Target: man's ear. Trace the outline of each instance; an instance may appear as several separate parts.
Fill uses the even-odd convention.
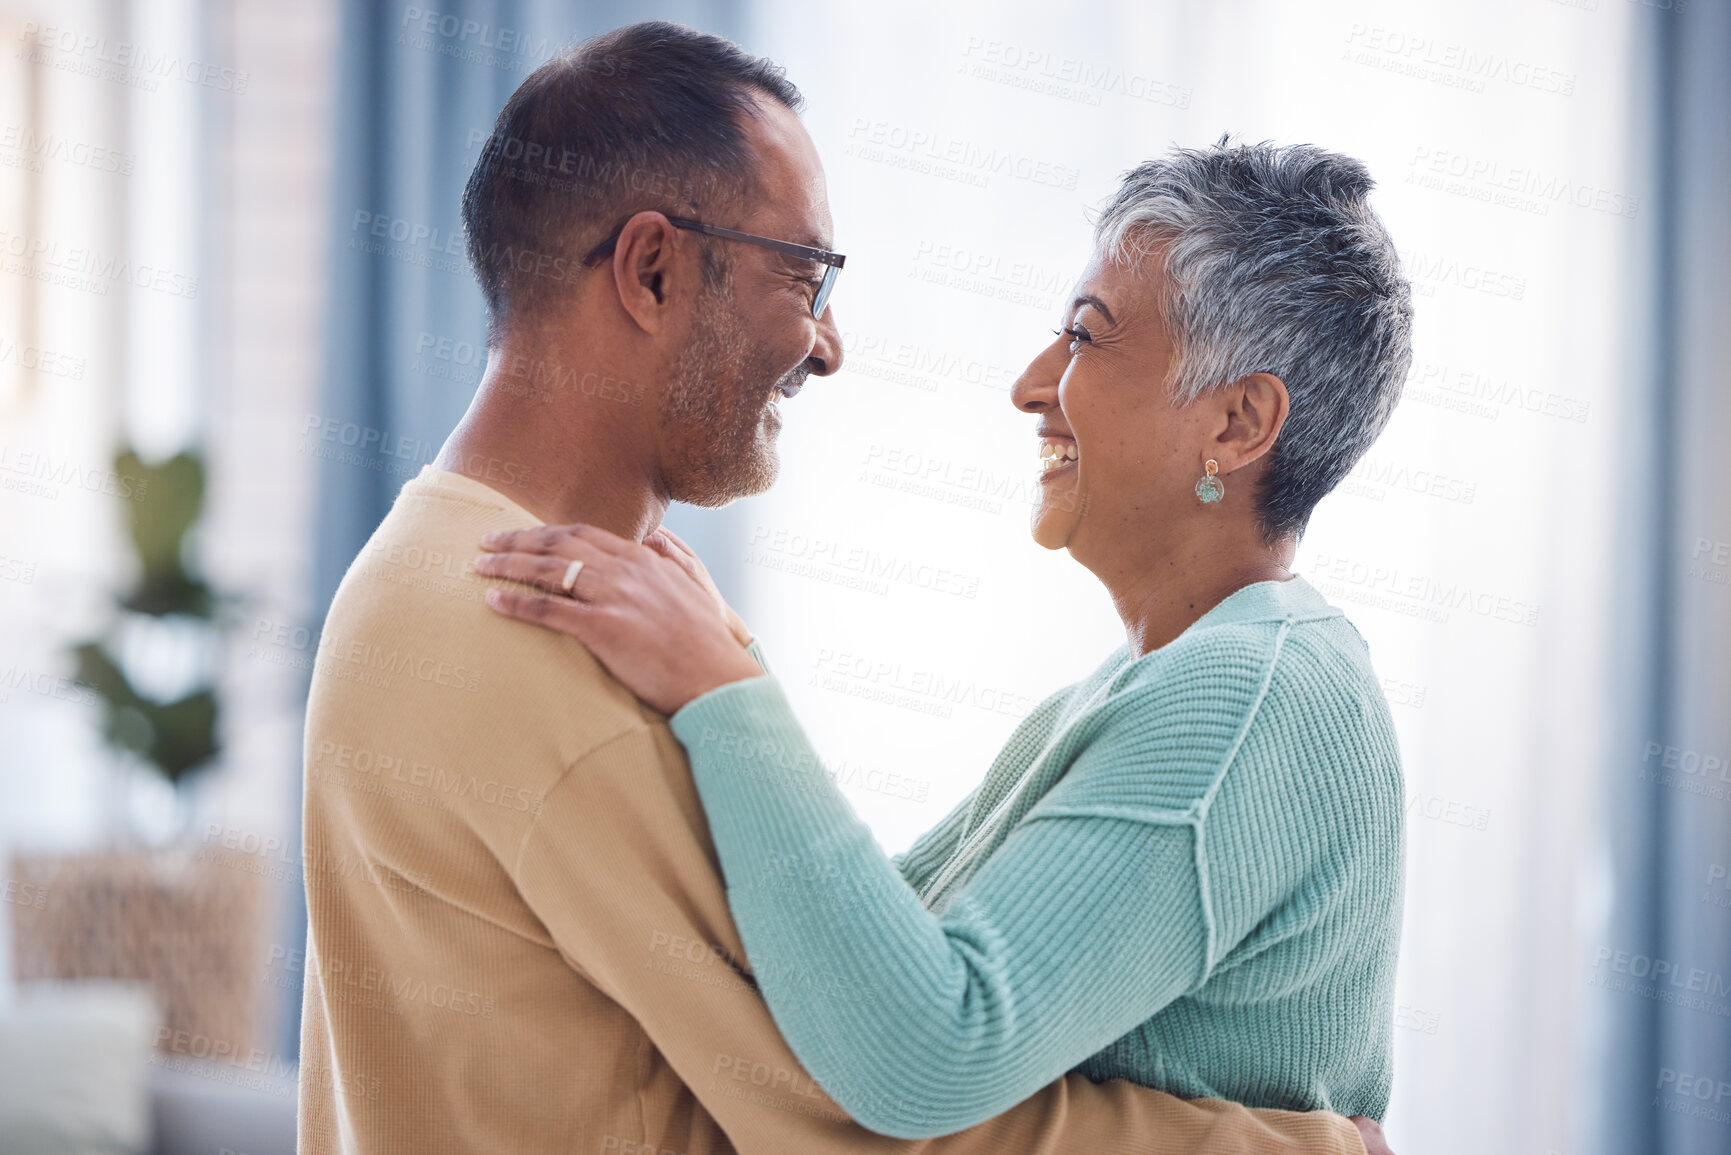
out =
[[[1223,428],[1216,438],[1214,457],[1218,459],[1221,472],[1229,473],[1261,458],[1272,448],[1289,414],[1290,399],[1284,382],[1272,373],[1252,373],[1234,382],[1222,392]]]
[[[672,283],[677,274],[675,229],[664,214],[656,211],[643,211],[632,216],[622,229],[610,261],[613,280],[623,308],[645,332],[655,334],[666,322],[667,306],[672,296]]]

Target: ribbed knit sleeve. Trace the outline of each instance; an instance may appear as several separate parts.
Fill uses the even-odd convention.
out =
[[[1116,1040],[1204,979],[1209,943],[1195,829],[1186,821],[1163,821],[1144,811],[1129,819],[1090,813],[1019,824],[941,916],[928,911],[825,775],[775,680],[765,677],[734,683],[702,696],[674,715],[671,727],[686,747],[722,863],[730,902],[758,982],[789,1044],[818,1081],[854,1117],[873,1130],[908,1139],[950,1133],[996,1115]],[[1114,762],[1108,742],[1071,772],[1088,780]]]
[[[977,789],[964,798],[937,826],[921,834],[908,849],[891,860],[910,885],[917,887],[941,866],[944,860],[954,849],[960,838],[971,806],[978,793]],[[771,673],[759,639],[753,638],[746,648],[748,653],[766,673]]]
[[[918,890],[938,871],[960,843],[979,792],[977,788],[967,795],[939,824],[920,835],[908,849],[892,857],[892,862],[910,886]]]

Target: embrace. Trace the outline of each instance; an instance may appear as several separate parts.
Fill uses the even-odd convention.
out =
[[[504,105],[462,197],[469,255],[489,306],[489,368],[438,460],[409,482],[341,583],[322,636],[307,718],[304,820],[310,926],[302,1028],[300,1146],[303,1152],[931,1153],[1378,1152],[1391,1087],[1393,992],[1403,890],[1402,778],[1394,730],[1363,639],[1291,566],[1311,511],[1350,471],[1388,422],[1411,359],[1411,297],[1361,163],[1307,144],[1177,148],[1133,168],[1098,216],[1092,253],[1048,343],[1015,382],[1010,401],[1033,418],[1041,473],[1032,534],[1096,575],[1122,618],[1126,641],[1081,682],[1054,690],[1021,722],[969,797],[903,854],[888,858],[826,774],[750,632],[662,518],[672,500],[715,507],[773,484],[780,404],[843,364],[831,293],[840,275],[822,167],[782,70],[719,38],[648,22],[586,42],[533,72]],[[535,364],[622,387],[537,393],[512,386]],[[409,572],[433,555],[477,559],[458,579]],[[413,656],[380,673],[374,652]]]

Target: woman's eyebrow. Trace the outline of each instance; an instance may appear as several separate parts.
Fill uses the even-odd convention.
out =
[[[1090,295],[1083,295],[1074,299],[1071,305],[1072,310],[1084,304],[1091,305],[1104,314],[1109,323],[1115,324],[1115,318],[1109,308],[1097,297]]]

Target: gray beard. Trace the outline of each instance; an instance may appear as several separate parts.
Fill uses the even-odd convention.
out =
[[[661,406],[661,426],[676,459],[663,463],[663,477],[673,499],[697,506],[717,507],[771,488],[779,467],[771,439],[763,426],[764,409],[776,385],[801,383],[810,372],[803,363],[773,382],[760,385],[769,369],[755,362],[747,333],[720,293],[709,292],[699,301],[694,335],[676,361]]]

